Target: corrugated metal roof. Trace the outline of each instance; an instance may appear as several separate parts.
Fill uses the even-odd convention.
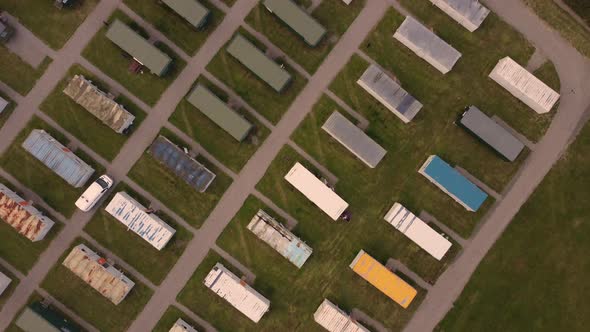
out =
[[[5,273],[0,272],[0,294],[1,296],[8,287],[12,281],[9,277],[4,274]]]
[[[358,84],[387,108],[397,116],[405,123],[410,122],[417,114],[421,109],[423,105],[407,92],[398,84],[378,67],[371,64],[357,81]]]
[[[128,26],[117,19],[111,23],[106,33],[107,38],[146,67],[153,73],[159,76],[165,73],[172,61],[170,57],[162,51],[153,45]]]
[[[134,286],[136,284],[114,267],[106,262],[107,261],[82,243],[73,248],[62,264],[98,292],[116,305],[120,303],[128,294]]]
[[[346,202],[324,183],[302,165],[298,161],[285,176],[285,180],[286,180],[335,221],[344,213],[348,206],[348,203]]]
[[[204,282],[205,286],[209,288],[219,296],[227,301],[235,308],[256,323],[260,320],[265,313],[269,310],[270,305],[270,301],[264,297],[251,287],[241,280],[221,264],[217,263],[205,278]]]
[[[292,263],[300,269],[312,253],[312,248],[310,247],[292,233],[283,225],[262,210],[259,210],[246,227],[259,238],[269,245],[284,257],[288,259]]]
[[[253,125],[243,117],[229,107],[220,99],[214,94],[202,85],[198,84],[187,97],[188,101],[219,126],[233,137],[240,142],[245,139],[253,127]]]
[[[478,109],[477,107],[471,106],[462,116],[459,122],[463,126],[486,143],[503,156],[510,161],[514,161],[524,148],[524,144],[517,138],[500,125]]]
[[[26,307],[16,320],[15,324],[22,330],[26,332],[78,332],[82,330],[68,319],[64,317],[59,313],[48,306],[39,302],[35,302]]]
[[[94,173],[94,169],[42,129],[33,129],[22,145],[23,149],[29,152],[37,159],[52,170],[69,184],[77,188],[83,186]]]
[[[418,56],[429,63],[444,74],[450,71],[461,56],[461,53],[456,50],[434,33],[410,16],[407,16],[403,23],[397,30],[394,35],[395,38],[414,52]]]
[[[540,114],[546,113],[550,111],[560,98],[559,94],[529,72],[508,56],[499,61],[490,74],[489,77],[499,84],[524,103]]]
[[[148,214],[145,207],[124,192],[117,192],[105,209],[112,216],[151,245],[156,249],[160,250],[166,246],[166,245],[174,235],[176,231],[154,214]]]
[[[431,155],[426,161],[418,172],[427,178],[434,184],[454,199],[468,210],[473,212],[477,211],[486,199],[488,195],[444,161],[436,155]]]
[[[75,75],[70,81],[63,92],[78,104],[105,124],[118,133],[123,133],[133,122],[135,117],[130,113],[121,105],[117,103],[94,85],[82,75]]]
[[[169,7],[195,27],[198,28],[204,25],[210,12],[207,8],[200,3],[194,0],[162,0],[163,3],[169,6]]]
[[[326,298],[318,308],[314,314],[314,320],[328,331],[333,332],[370,332],[369,330],[353,319],[347,314],[327,299]]]
[[[295,3],[290,0],[264,0],[263,4],[267,9],[278,17],[305,40],[305,42],[311,46],[316,46],[326,34],[326,29],[304,10]]]
[[[150,147],[149,151],[153,157],[186,182],[190,186],[201,192],[205,192],[216,176],[216,175],[209,170],[199,162],[189,156],[180,148],[163,136],[158,136]]]
[[[34,242],[44,239],[54,224],[54,221],[45,216],[28,202],[23,199],[0,182],[0,218],[15,229],[18,233],[24,236]]]
[[[488,15],[491,12],[477,0],[430,0],[433,4],[442,10],[459,23],[471,32],[475,31],[482,23]]]
[[[334,111],[321,128],[328,133],[362,161],[371,168],[375,168],[385,155],[387,151],[374,141],[359,128],[356,126],[345,117],[336,111]]]
[[[291,75],[277,63],[270,59],[259,49],[241,35],[237,34],[231,42],[227,49],[228,53],[237,59],[241,63],[254,73],[261,79],[273,88],[275,91],[280,92],[284,89],[291,80]]]
[[[170,332],[199,332],[191,326],[186,322],[180,318],[179,318],[172,327],[169,331]]]

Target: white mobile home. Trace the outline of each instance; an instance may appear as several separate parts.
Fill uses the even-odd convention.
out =
[[[318,308],[314,314],[314,320],[325,329],[331,332],[370,332],[369,330],[353,319],[347,314],[327,299],[326,298]]]
[[[186,322],[183,319],[179,318],[172,327],[169,331],[170,332],[199,332]]]
[[[12,281],[11,279],[1,272],[0,273],[0,294],[1,296],[8,287]]]
[[[477,0],[430,0],[433,4],[443,11],[465,28],[471,32],[474,32],[483,22],[490,12],[490,10],[485,7]]]

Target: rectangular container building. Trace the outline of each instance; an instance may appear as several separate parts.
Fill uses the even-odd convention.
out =
[[[459,124],[474,135],[475,135],[509,161],[513,161],[517,158],[524,148],[524,144],[511,133],[481,111],[476,106],[471,106],[468,110],[464,112],[459,120]]]
[[[149,149],[149,153],[158,161],[196,190],[200,192],[205,192],[216,176],[216,175],[199,162],[192,158],[176,145],[163,136],[159,136],[152,144]]]
[[[283,91],[290,82],[292,78],[290,74],[278,64],[266,56],[264,52],[259,49],[244,37],[238,33],[233,39],[227,49],[227,52],[271,87],[277,92]]]
[[[417,294],[417,291],[411,286],[388,269],[379,262],[362,250],[359,252],[350,265],[351,269],[387,296],[404,308],[407,308],[411,303]]]
[[[158,250],[162,250],[175,234],[175,229],[168,225],[153,213],[147,213],[145,207],[124,192],[117,192],[105,209],[108,213],[116,219],[151,245]]]
[[[22,144],[22,148],[28,152],[72,186],[76,188],[82,187],[94,173],[94,169],[42,129],[34,129]]]
[[[26,201],[0,182],[0,218],[5,222],[11,226],[20,234],[33,242],[43,240],[55,223],[50,219],[35,208],[30,202]]]
[[[330,188],[302,165],[298,161],[285,176],[284,178],[299,191],[331,218],[336,221],[345,211],[348,207],[348,203],[339,196]]]
[[[121,105],[117,103],[110,97],[95,86],[92,82],[81,75],[75,75],[70,81],[63,91],[68,96],[74,101],[116,132],[120,134],[130,127],[136,118]]]
[[[172,59],[165,53],[152,44],[124,23],[117,19],[110,24],[105,36],[116,45],[131,56],[138,62],[150,70],[154,75],[161,76],[166,73],[172,62]]]
[[[272,13],[273,13],[294,31],[301,36],[308,45],[315,47],[323,38],[326,34],[326,29],[320,24],[302,8],[291,0],[264,0],[263,5]]]
[[[5,273],[0,272],[0,297],[9,286],[12,281],[9,277],[4,274]]]
[[[261,318],[270,309],[270,301],[264,297],[251,287],[241,280],[230,271],[224,267],[221,263],[217,263],[205,278],[204,283],[206,287],[210,289],[219,296],[228,302],[239,311],[254,322],[258,323]]]
[[[25,332],[78,332],[82,331],[79,327],[48,306],[40,302],[34,302],[23,310],[15,321],[15,325],[21,330]]]
[[[483,22],[490,12],[490,10],[485,7],[477,0],[430,0],[432,3],[469,31],[474,32]]]
[[[232,109],[224,102],[207,88],[199,84],[198,83],[188,96],[187,100],[194,106],[211,120],[239,142],[243,141],[248,135],[253,128],[252,124],[242,116]]]
[[[436,155],[431,155],[422,166],[418,172],[423,175],[431,182],[444,192],[450,196],[457,202],[469,211],[474,212],[478,210],[486,199],[488,195],[444,161]]]
[[[314,314],[314,321],[330,332],[371,332],[369,330],[353,319],[347,314],[327,299],[323,301]]]
[[[395,203],[383,218],[386,221],[436,259],[441,260],[452,245],[452,243],[440,234],[430,227],[423,221],[408,210],[399,203]]]
[[[336,140],[345,147],[358,158],[371,168],[375,168],[385,155],[387,151],[373,140],[364,132],[345,117],[335,110],[323,125],[322,129],[332,136]]]
[[[136,284],[113,266],[107,263],[106,259],[101,257],[95,252],[82,243],[73,248],[62,264],[65,267],[114,304],[117,305],[125,298],[134,286]]]
[[[442,73],[445,74],[450,71],[461,56],[461,53],[440,38],[433,32],[412,17],[408,15],[393,37],[403,44],[411,50],[418,56],[433,66]]]
[[[210,12],[207,8],[197,1],[193,0],[163,0],[161,1],[183,18],[190,24],[196,28],[200,28],[205,25],[210,14]]]
[[[378,67],[375,65],[371,64],[357,81],[360,86],[405,123],[410,122],[418,113],[422,109],[423,105],[407,92],[396,82]]]
[[[198,332],[198,331],[186,322],[180,318],[173,324],[172,328],[168,331],[171,332]]]
[[[269,245],[298,268],[301,268],[306,261],[312,254],[312,248],[310,247],[297,237],[284,226],[262,210],[259,210],[246,227],[260,239]]]
[[[6,100],[0,96],[0,116],[9,104],[9,101]]]
[[[559,99],[560,95],[508,56],[499,61],[495,67],[489,75],[489,77],[504,88],[514,96],[539,114],[548,113]]]

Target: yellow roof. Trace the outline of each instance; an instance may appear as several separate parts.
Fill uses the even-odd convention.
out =
[[[418,292],[412,287],[368,254],[361,250],[351,265],[351,269],[358,274],[390,298],[399,304],[404,308],[408,307]]]

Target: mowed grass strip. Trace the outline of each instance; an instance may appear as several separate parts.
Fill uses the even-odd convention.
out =
[[[256,6],[252,10],[246,18],[246,23],[256,30],[264,34],[270,41],[284,52],[288,56],[303,67],[308,73],[314,73],[337,42],[340,37],[348,28],[365,5],[365,0],[354,1],[349,5],[344,4],[341,0],[324,0],[311,14],[327,31],[327,33],[319,44],[314,47],[308,45],[303,38],[277,16],[267,10],[262,1]],[[295,1],[303,8],[303,6],[299,1]]]
[[[207,22],[202,28],[198,29],[189,23],[182,17],[166,5],[157,1],[133,0],[124,0],[125,4],[161,32],[169,39],[182,49],[189,55],[194,55],[203,44],[207,38],[215,29],[220,24],[224,17],[224,13],[207,0],[199,1],[202,5],[206,7],[210,12]]]
[[[148,104],[153,106],[158,100],[167,87],[172,83],[186,65],[186,62],[177,55],[166,45],[159,41],[154,43],[155,46],[172,58],[172,63],[170,69],[161,77],[150,73],[149,69],[144,69],[144,73],[133,73],[129,71],[129,66],[132,60],[131,56],[126,53],[107,38],[106,33],[109,27],[102,27],[98,32],[91,40],[81,54],[103,72],[121,84],[129,91]],[[109,23],[117,19],[131,27],[145,37],[148,37],[144,30],[135,22],[121,11],[117,9],[108,20]]]
[[[41,284],[41,288],[43,288],[57,300],[69,308],[83,319],[101,331],[113,332],[126,330],[150,299],[153,293],[147,286],[136,280],[115,262],[118,269],[135,282],[135,286],[123,301],[115,306],[111,301],[104,297],[71,271],[61,264],[74,247],[82,242],[92,250],[96,251],[91,245],[79,237],[68,250],[61,256],[56,264],[49,272]]]
[[[134,128],[138,128],[141,123],[147,114],[123,95],[119,96],[114,100],[124,106],[130,113],[136,116],[130,132],[126,134],[119,134],[102,122],[83,107],[78,104],[63,92],[64,89],[75,75],[82,75],[104,92],[108,93],[109,89],[108,85],[101,81],[90,71],[79,65],[74,65],[68,71],[64,77],[52,92],[44,101],[40,106],[40,109],[54,120],[64,129],[80,140],[80,141],[106,159],[112,161],[116,156],[131,134]]]
[[[180,318],[193,327],[198,331],[205,331],[206,329],[195,322],[191,319],[179,309],[175,306],[170,306],[166,311],[152,331],[153,332],[169,332],[169,331],[176,321]]]
[[[307,82],[303,76],[290,67],[280,59],[274,59],[278,63],[284,65],[285,69],[292,75],[292,82],[280,93],[278,93],[255,74],[244,66],[226,51],[227,47],[232,38],[219,51],[207,66],[207,70],[230,88],[236,92],[239,96],[259,113],[275,125],[281,118],[295,98],[303,88]],[[265,47],[242,28],[238,32],[252,42],[264,52]]]
[[[245,164],[256,151],[270,133],[270,130],[266,127],[251,114],[246,110],[242,108],[236,111],[255,126],[247,138],[241,142],[236,141],[232,136],[220,127],[187,100],[185,96],[178,105],[169,120],[174,125],[192,138],[201,145],[221,162],[226,166],[236,173],[240,171]],[[228,95],[222,90],[201,75],[197,80],[193,87],[198,83],[207,88],[225,102],[227,103],[229,99]]]
[[[36,69],[23,60],[4,45],[0,45],[0,80],[6,84],[21,95],[25,96],[33,87],[52,61],[52,59],[46,56]]]
[[[585,21],[587,25],[590,25],[590,5],[587,1],[583,0],[564,0],[564,3],[567,5],[578,15]]]
[[[555,66],[551,61],[547,61],[534,71],[533,74],[542,81],[554,90],[559,92],[561,88],[561,84],[559,76],[556,70]]]
[[[0,311],[4,305],[8,299],[9,299],[16,288],[20,282],[20,279],[15,276],[14,274],[9,271],[9,269],[1,265],[0,266],[0,272],[4,274],[6,276],[11,280],[10,284],[8,286],[0,296]]]

